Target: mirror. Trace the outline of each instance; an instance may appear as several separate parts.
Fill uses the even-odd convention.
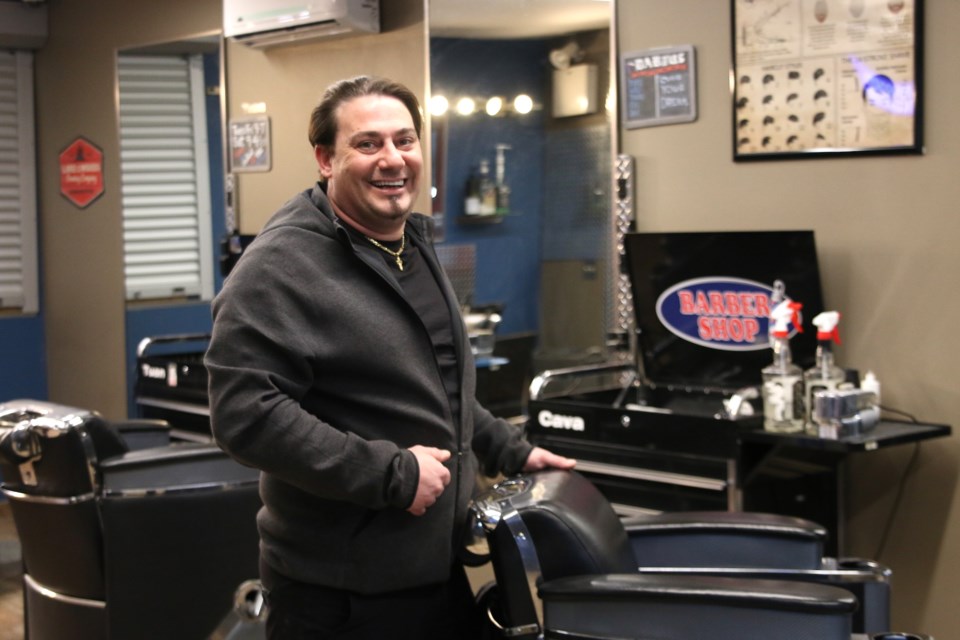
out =
[[[614,327],[612,293],[613,220],[612,169],[615,148],[610,66],[612,3],[595,0],[491,0],[480,4],[471,0],[429,0],[431,114],[435,185],[433,210],[441,225],[438,250],[465,305],[502,307],[498,338],[536,335],[535,371],[607,360],[606,334]],[[436,108],[441,96],[447,101],[445,113]]]
[[[117,51],[118,134],[120,138],[126,296],[125,345],[129,414],[148,417],[136,396],[139,345],[144,338],[209,333],[211,326],[209,302],[223,283],[218,267],[219,241],[225,236],[221,87],[221,33],[209,32],[179,40]],[[156,340],[149,355],[204,349],[206,344],[179,344]]]

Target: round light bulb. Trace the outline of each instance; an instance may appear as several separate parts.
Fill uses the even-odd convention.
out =
[[[476,110],[476,102],[471,98],[466,97],[459,99],[456,105],[456,110],[458,114],[465,116],[473,114]]]
[[[529,95],[521,94],[514,99],[513,106],[515,111],[521,114],[526,114],[531,112],[533,108],[533,101]]]
[[[430,111],[431,115],[439,117],[445,115],[449,107],[449,102],[445,96],[441,95],[433,95],[430,99]]]
[[[503,107],[503,100],[500,96],[496,96],[489,99],[486,103],[486,113],[490,116],[495,116],[500,113]]]

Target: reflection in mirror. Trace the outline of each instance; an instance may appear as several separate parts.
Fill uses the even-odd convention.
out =
[[[613,325],[609,266],[613,249],[611,179],[613,159],[610,95],[610,39],[611,3],[594,0],[532,0],[521,3],[504,0],[480,3],[467,0],[429,0],[431,100],[435,172],[434,211],[443,223],[438,250],[452,273],[462,302],[473,307],[495,305],[502,311],[497,343],[515,336],[534,337],[533,371],[606,360],[606,334]]]
[[[223,163],[220,88],[221,36],[217,31],[162,44],[117,51],[118,134],[120,138],[122,206],[126,295],[126,341],[128,404],[131,415],[145,415],[135,392],[138,371],[137,346],[143,339],[176,334],[203,334],[210,331],[209,302],[223,282],[217,267],[218,240],[224,236]]]

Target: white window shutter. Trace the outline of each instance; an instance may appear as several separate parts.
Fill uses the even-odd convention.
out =
[[[36,313],[39,308],[36,216],[37,212],[33,90],[33,58],[30,52],[14,52],[0,51],[0,308],[15,308],[27,313]]]
[[[126,295],[128,300],[151,299],[183,296],[210,299],[213,294],[213,277],[209,172],[202,62],[201,56],[143,56],[121,55],[118,62],[120,113],[121,172]]]

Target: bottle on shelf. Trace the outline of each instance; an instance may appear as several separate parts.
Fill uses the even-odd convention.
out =
[[[789,342],[791,322],[799,333],[803,331],[798,314],[803,305],[785,298],[773,308],[770,315],[773,362],[762,370],[762,392],[764,416],[764,430],[783,433],[795,433],[804,431],[803,388],[803,373],[800,367],[793,363]]]
[[[498,215],[507,215],[510,210],[510,187],[506,184],[505,177],[505,151],[511,149],[510,145],[500,143],[495,146],[496,152],[495,182],[496,188],[496,194],[495,213]]]
[[[475,167],[471,172],[468,178],[466,187],[464,203],[464,211],[465,215],[472,216],[481,214],[480,185],[480,181],[479,170]]]
[[[806,397],[806,432],[811,435],[819,435],[819,427],[812,418],[815,393],[825,391],[836,391],[845,381],[845,372],[835,362],[832,346],[834,342],[840,344],[838,326],[840,318],[840,313],[835,311],[824,311],[816,316],[811,322],[817,327],[817,346],[814,366],[804,372],[804,381]]]
[[[496,213],[496,197],[497,195],[496,186],[490,175],[489,162],[485,159],[481,159],[479,167],[479,185],[480,215],[492,215]]]
[[[880,394],[881,392],[881,384],[874,372],[868,370],[860,383],[860,387],[862,390],[871,392],[875,394],[876,403],[879,407],[881,400]]]

